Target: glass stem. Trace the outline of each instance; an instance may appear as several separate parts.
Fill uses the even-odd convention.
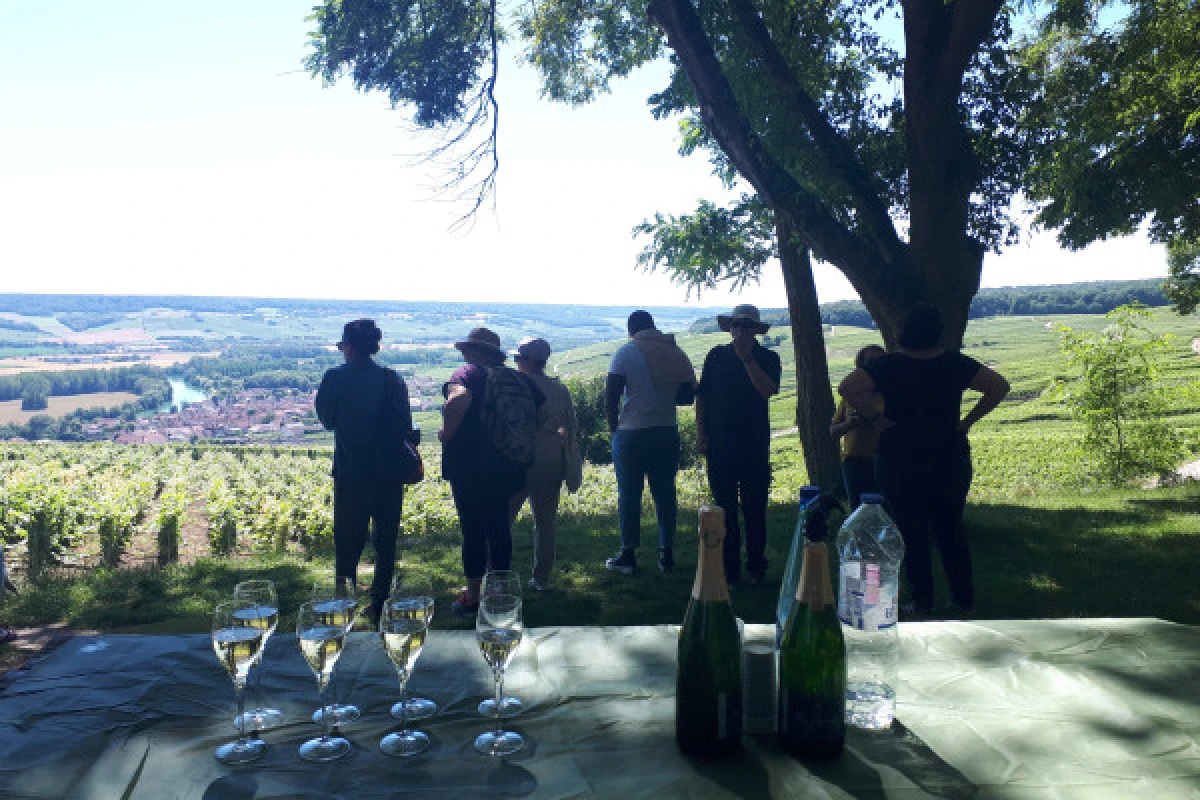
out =
[[[245,682],[235,682],[235,692],[238,708],[237,722],[238,726],[238,744],[240,748],[246,742],[245,725]]]
[[[317,679],[318,683],[319,699],[322,709],[323,739],[329,740],[333,721],[333,714],[331,708],[326,701],[326,688],[332,677],[322,680],[323,676],[318,675]]]
[[[408,732],[408,714],[407,705],[408,701],[407,676],[405,672],[399,672],[401,715],[401,729],[400,733],[405,736]]]
[[[496,718],[496,735],[499,736],[502,732],[502,706],[503,684],[504,674],[502,670],[496,670],[495,706]]]

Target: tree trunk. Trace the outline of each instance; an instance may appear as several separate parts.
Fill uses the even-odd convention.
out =
[[[788,303],[796,370],[796,422],[810,482],[829,492],[841,486],[840,457],[836,443],[829,434],[829,428],[834,412],[834,405],[819,309],[809,251],[798,243],[791,224],[783,214],[776,216],[776,236]]]

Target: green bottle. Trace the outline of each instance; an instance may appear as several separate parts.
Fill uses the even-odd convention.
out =
[[[826,512],[820,507],[815,513],[811,510],[806,524],[803,566],[794,602],[784,630],[779,663],[779,739],[781,747],[799,759],[833,759],[843,751],[845,736],[845,711],[847,676],[846,649],[834,599],[828,561]]]
[[[679,747],[686,754],[708,758],[724,757],[737,753],[741,747],[742,717],[742,661],[741,642],[730,600],[723,567],[724,513],[720,507],[704,506],[699,511],[699,529],[700,543],[696,577],[678,642],[676,698],[676,736]]]

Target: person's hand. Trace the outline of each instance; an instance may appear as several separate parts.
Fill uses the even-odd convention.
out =
[[[755,341],[753,336],[748,335],[746,336],[735,336],[732,343],[734,351],[738,358],[746,362],[751,356],[754,347]]]

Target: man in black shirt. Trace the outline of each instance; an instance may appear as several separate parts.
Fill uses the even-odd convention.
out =
[[[781,363],[778,355],[759,344],[756,338],[770,328],[761,321],[758,308],[744,303],[736,307],[730,315],[718,315],[719,328],[732,334],[731,344],[714,347],[706,356],[696,401],[698,448],[707,458],[709,484],[714,501],[724,509],[726,524],[724,559],[727,582],[734,585],[740,581],[741,532],[738,515],[739,491],[746,529],[746,567],[752,583],[762,582],[767,566],[765,554],[767,501],[770,480],[768,399],[778,392],[781,375]]]

